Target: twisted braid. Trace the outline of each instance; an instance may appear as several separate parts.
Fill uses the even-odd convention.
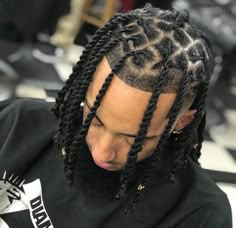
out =
[[[133,54],[131,53],[125,56],[121,59],[117,65],[108,76],[99,91],[98,95],[97,95],[94,103],[90,110],[90,111],[86,118],[82,127],[79,132],[79,134],[75,136],[69,149],[66,154],[65,166],[66,176],[67,177],[69,186],[73,185],[74,175],[74,169],[77,161],[78,155],[77,157],[78,150],[82,142],[82,141],[86,135],[90,125],[91,121],[94,117],[103,97],[104,97],[105,93],[111,82],[115,73],[117,73],[127,57],[128,57]]]
[[[171,112],[171,117],[167,126],[154,153],[153,153],[151,165],[145,167],[145,171],[143,177],[139,183],[146,184],[150,177],[150,173],[152,169],[156,164],[158,160],[157,155],[157,151],[161,151],[167,139],[172,126],[178,114],[182,107],[185,97],[187,93],[187,85],[189,82],[189,75],[187,71],[186,65],[184,65],[184,78],[182,81],[182,87],[180,87],[178,96],[176,101],[173,106],[173,110]],[[183,23],[188,20],[188,16],[182,15],[176,15],[177,20],[176,24],[172,25],[167,29],[162,29],[167,31],[170,27],[176,31],[174,38],[179,41],[180,45],[187,46],[189,42],[188,37],[177,27],[179,26],[183,27]],[[182,150],[184,143],[177,150],[172,166],[171,172],[169,178],[172,182],[175,174],[178,168],[183,167],[186,163],[186,154],[182,152],[187,150],[185,146]],[[141,191],[136,191],[136,196],[135,194],[134,200],[130,207],[125,212],[135,210],[137,202],[141,199]],[[202,109],[200,104],[198,104],[198,110],[200,113]],[[198,119],[196,114],[196,124],[198,124]],[[201,94],[203,95],[204,93],[201,89]],[[205,99],[203,96],[201,99],[201,101]],[[187,142],[186,137],[184,142]],[[199,58],[195,59],[199,61]]]
[[[81,70],[82,67],[87,60],[88,56],[89,58],[90,53],[95,45],[100,39],[102,37],[115,28],[119,22],[125,20],[121,16],[121,14],[115,14],[105,25],[105,26],[97,30],[92,39],[86,44],[84,49],[80,57],[80,59],[75,65],[72,72],[63,88],[59,91],[56,98],[56,102],[52,109],[53,112],[58,118],[60,114],[60,104],[62,104],[65,96],[73,82],[77,77],[77,76]]]
[[[82,78],[78,77],[77,79],[74,79],[74,84],[70,86],[70,89],[71,90],[67,91],[66,97],[62,98],[64,99],[64,103],[60,106],[61,120],[59,124],[58,132],[60,135],[56,137],[60,137],[62,134],[63,129],[65,129],[65,139],[72,139],[71,135],[73,134],[73,129],[72,131],[71,127],[76,125],[72,124],[74,123],[75,119],[74,120],[75,113],[78,107],[78,104],[80,104],[82,99],[81,98],[85,91],[89,83],[90,78],[86,80],[87,75],[91,76],[88,74]],[[89,52],[92,54],[88,57],[85,57],[90,61],[92,57],[101,47],[103,43],[100,41],[101,42],[97,42],[93,50]],[[63,144],[66,149],[70,144],[70,140],[66,142],[62,137],[61,140],[57,140],[60,148]],[[79,91],[81,92],[78,95],[77,92],[81,86],[85,89]],[[106,38],[108,39],[111,34],[109,31]],[[85,66],[85,70],[87,70],[89,66],[88,63],[86,68]],[[94,58],[98,61],[98,55]],[[96,68],[96,65],[94,65],[94,72]],[[103,42],[107,41],[103,38]]]
[[[152,155],[145,164],[144,168],[144,172],[137,185],[137,190],[135,194],[133,202],[124,210],[126,214],[131,212],[135,210],[138,203],[141,199],[141,196],[143,192],[138,189],[138,186],[144,186],[146,187],[149,180],[150,179],[152,170],[156,167],[159,160],[159,155],[163,150],[164,152],[165,145],[169,136],[172,127],[174,122],[175,122],[176,118],[180,111],[182,107],[184,100],[185,95],[187,91],[186,88],[187,82],[188,84],[188,79],[186,70],[185,68],[184,74],[185,76],[182,81],[182,85],[179,90],[180,90],[180,92],[176,98],[172,107],[169,113],[170,118],[169,119],[168,123],[159,141],[159,143],[154,151]]]
[[[178,96],[174,105],[173,104],[174,109],[171,112],[171,117],[169,123],[164,132],[160,140],[160,142],[152,156],[151,163],[153,165],[145,166],[145,172],[138,185],[142,184],[145,186],[148,181],[152,168],[155,167],[158,160],[157,151],[161,152],[164,145],[167,140],[170,130],[178,114],[182,107],[187,90],[186,89],[189,82],[189,76],[186,69],[184,69],[184,77],[182,87],[180,87]],[[173,162],[169,179],[171,182],[174,181],[174,175],[178,168],[186,166],[186,155],[187,157],[186,151],[186,147],[180,151],[181,147],[179,146],[176,150],[176,155]],[[140,200],[142,191],[136,191],[136,193],[133,201],[129,208],[126,209],[126,213],[135,210],[137,204]],[[203,105],[205,98],[207,87],[205,87],[205,90],[200,89],[202,97],[198,100],[202,102],[202,104],[198,103],[196,106],[198,107],[198,112],[201,113]],[[201,143],[203,138],[202,136],[202,132],[204,128],[204,120],[203,125],[199,126],[199,141],[197,151],[199,152],[201,147]],[[183,27],[183,21],[186,21],[186,17],[179,15],[178,17],[179,23],[178,21],[177,25]],[[198,116],[196,115],[195,125],[193,125],[191,129],[198,125]],[[185,35],[178,30],[177,31],[176,26],[171,26],[178,32],[183,36]],[[186,136],[184,142],[186,143],[187,135],[189,139],[189,134],[185,134]],[[187,42],[186,41],[181,44],[186,46]],[[175,36],[175,38],[180,39],[179,37]],[[196,155],[196,152],[192,153]],[[191,133],[190,131],[187,133]],[[183,143],[181,146],[183,147]],[[199,58],[196,59],[199,60]]]
[[[192,160],[198,163],[198,160],[201,154],[201,150],[203,138],[203,134],[205,126],[206,119],[205,102],[207,94],[208,86],[209,86],[209,82],[205,82],[207,83],[202,83],[199,94],[197,98],[195,103],[193,104],[193,108],[198,107],[199,107],[198,110],[194,123],[193,121],[188,127],[189,128],[188,131],[189,132],[194,129],[197,129],[197,141],[194,145],[189,151],[188,155],[192,158]]]
[[[90,60],[94,58],[94,54],[98,53],[100,49],[109,38],[112,33],[111,31],[120,23],[134,19],[132,15],[121,16],[121,14],[117,14],[109,20],[103,28],[97,30],[97,31],[93,37],[88,43],[83,51],[79,61],[75,65],[71,74],[66,82],[65,86],[58,92],[55,105],[51,108],[54,114],[58,119],[60,117],[59,127],[58,128],[58,132],[55,136],[54,141],[55,139],[56,146],[59,150],[64,144],[61,138],[62,131],[65,127],[64,125],[66,121],[65,118],[65,111],[69,109],[71,105],[67,102],[72,92],[80,87],[85,77],[81,78],[83,76],[83,72],[85,71],[84,64],[89,65]],[[106,46],[101,54],[106,52],[108,50],[114,45],[115,45],[116,41],[113,41],[110,46]],[[73,83],[76,80],[77,87],[73,88]],[[92,62],[96,64],[96,61]],[[74,100],[77,98],[76,95]],[[81,75],[81,77],[77,76]],[[86,74],[89,75],[89,73]],[[67,99],[64,98],[67,97]]]
[[[108,39],[111,34],[109,29],[113,26],[114,26],[114,19],[113,19],[111,24],[109,24],[105,27],[97,31],[97,32],[91,41],[88,43],[83,51],[79,61],[77,62],[73,68],[72,74],[70,75],[68,80],[66,82],[65,86],[58,92],[55,105],[51,108],[53,112],[57,118],[61,118],[58,129],[58,133],[55,138],[56,145],[58,149],[61,148],[64,143],[60,141],[60,137],[62,133],[62,129],[64,129],[65,128],[64,123],[66,122],[65,119],[65,111],[69,109],[70,107],[68,101],[71,94],[75,89],[72,84],[75,80],[76,82],[76,88],[80,87],[82,83],[83,79],[80,77],[78,77],[84,71],[82,67],[91,56],[95,53],[94,48],[97,52],[101,46],[100,44],[100,46],[96,48],[96,46],[100,40],[100,38],[106,35],[107,33],[108,37]],[[65,98],[66,95],[66,100]]]
[[[101,48],[104,43],[109,37],[112,34],[110,33],[107,34],[107,39],[103,39],[103,42],[101,41],[96,44],[94,48],[91,52],[92,54],[88,59],[92,66],[88,64],[84,67],[86,73],[83,75],[83,79],[79,79],[80,83],[75,84],[75,82],[71,87],[71,91],[67,94],[67,98],[63,105],[61,105],[65,110],[61,117],[61,120],[59,126],[59,131],[62,136],[62,128],[64,133],[64,137],[57,139],[58,144],[58,148],[64,147],[66,152],[72,141],[72,136],[76,127],[75,123],[77,119],[76,114],[80,104],[84,99],[88,86],[92,78],[91,76],[96,69],[96,65],[100,60],[103,54],[109,49],[118,43],[120,39],[113,40],[105,45],[101,50]],[[93,54],[97,55],[92,59]]]
[[[178,169],[182,167],[186,167],[187,163],[187,158],[189,155],[192,159],[192,160],[198,163],[198,159],[200,156],[200,152],[203,139],[203,135],[205,114],[205,101],[208,84],[209,83],[203,83],[202,88],[199,89],[199,93],[193,105],[192,104],[192,108],[196,108],[197,106],[197,111],[194,118],[193,122],[186,126],[182,133],[178,136],[174,136],[178,138],[173,139],[176,140],[175,147],[177,147],[176,154],[175,158],[173,162],[171,172],[169,176],[169,180],[172,182],[176,181],[175,180],[175,175]],[[194,129],[199,129],[198,136],[198,142],[193,142],[194,133]]]
[[[64,147],[67,151],[71,144],[73,139],[72,136],[76,125],[74,124],[76,120],[76,114],[80,104],[84,101],[85,97],[89,84],[92,79],[91,74],[92,76],[96,69],[97,65],[106,50],[112,47],[118,42],[119,42],[119,39],[110,42],[106,44],[104,48],[99,51],[93,60],[89,59],[92,65],[87,65],[85,68],[84,80],[82,82],[79,88],[78,89],[76,84],[74,87],[75,87],[70,99],[69,100],[70,106],[67,108],[67,112],[65,113],[65,117],[64,132],[65,130]],[[98,42],[97,45],[99,47],[104,43],[102,42]],[[95,45],[95,50],[97,50],[96,46]]]
[[[120,188],[116,197],[117,199],[121,199],[125,197],[125,194],[129,183],[135,172],[136,168],[136,163],[138,154],[142,149],[142,145],[147,132],[148,127],[149,127],[152,116],[156,108],[156,104],[158,100],[159,96],[161,92],[161,89],[165,82],[167,77],[166,76],[168,72],[168,66],[169,60],[166,60],[162,70],[160,76],[159,80],[156,83],[155,89],[152,94],[151,99],[150,97],[149,103],[144,115],[141,125],[140,125],[138,133],[133,144],[132,145],[130,150],[128,154],[128,159],[121,177],[121,182],[122,184]]]
[[[198,163],[198,159],[199,159],[201,155],[201,151],[203,139],[203,135],[206,123],[206,113],[204,113],[202,118],[199,124],[198,129],[197,136],[198,134],[198,139],[197,146],[193,145],[195,146],[193,147],[196,151],[197,152],[193,153],[192,159],[196,162]]]

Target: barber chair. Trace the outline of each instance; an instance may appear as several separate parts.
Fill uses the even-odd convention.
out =
[[[14,96],[14,92],[16,84],[18,80],[18,74],[6,63],[0,60],[0,102],[11,98]]]

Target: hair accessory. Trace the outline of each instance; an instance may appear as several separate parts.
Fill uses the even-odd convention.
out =
[[[175,174],[174,173],[170,173],[168,178],[170,183],[175,183],[176,179],[175,178]]]
[[[84,102],[81,102],[80,105],[80,107],[84,107]]]
[[[198,143],[197,143],[192,146],[194,147],[192,148],[197,149],[198,145]]]
[[[144,185],[140,184],[139,185],[137,188],[138,191],[142,191],[145,187]]]
[[[64,160],[66,156],[66,152],[64,146],[61,150],[61,156]]]
[[[177,141],[179,140],[179,137],[183,131],[182,130],[181,128],[180,130],[174,129],[172,132],[173,137],[174,135],[174,140]]]
[[[178,129],[175,129],[171,132],[174,134],[178,135],[182,133],[182,129],[176,130]]]

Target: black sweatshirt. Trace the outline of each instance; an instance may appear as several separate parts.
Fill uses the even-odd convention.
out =
[[[226,195],[216,185],[202,168],[190,160],[187,168],[180,171],[174,184],[168,182],[168,157],[162,160],[160,166],[150,180],[149,184],[143,193],[140,201],[135,211],[128,214],[124,213],[125,204],[132,198],[133,191],[130,191],[125,201],[120,201],[113,199],[104,201],[76,188],[69,191],[66,186],[66,181],[63,170],[63,162],[55,148],[52,138],[57,126],[56,120],[50,111],[51,104],[36,100],[20,100],[10,103],[6,102],[0,104],[0,228],[29,228],[36,227],[45,228],[49,227],[62,228],[124,228],[128,227],[143,228],[149,227],[162,228],[170,228],[174,227],[181,228],[232,228],[231,209]],[[85,144],[83,149],[89,151]]]

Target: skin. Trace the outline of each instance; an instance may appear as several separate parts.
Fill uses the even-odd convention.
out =
[[[134,139],[131,135],[135,136],[138,133],[139,127],[151,96],[151,92],[144,91],[132,87],[123,82],[119,77],[115,76],[114,77],[96,113],[97,118],[93,118],[86,137],[86,142],[91,152],[94,162],[99,166],[110,171],[117,171],[122,169],[126,163],[127,159],[127,156]],[[163,132],[168,122],[167,115],[174,102],[176,95],[175,93],[164,93],[160,95],[157,103],[157,107],[153,115],[142,150],[138,155],[138,162],[150,156],[156,147]],[[98,93],[111,69],[105,57],[103,59],[97,68],[87,93],[84,108],[84,121],[90,108],[93,104]],[[190,123],[193,118],[194,110],[185,110],[177,119],[173,127],[180,129]]]

